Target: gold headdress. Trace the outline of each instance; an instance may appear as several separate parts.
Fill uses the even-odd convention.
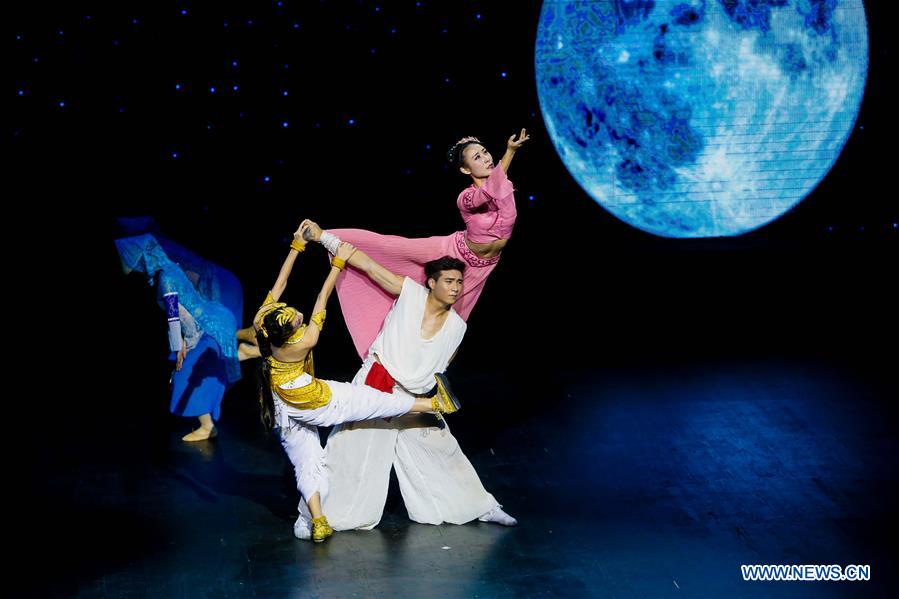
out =
[[[278,312],[275,318],[277,323],[282,326],[291,322],[298,316],[298,311],[283,302],[275,302],[269,291],[262,306],[258,312],[254,322],[257,329],[268,339],[269,335],[264,320],[272,313]],[[305,333],[305,325],[299,327],[291,335],[287,342],[291,344],[299,341]]]

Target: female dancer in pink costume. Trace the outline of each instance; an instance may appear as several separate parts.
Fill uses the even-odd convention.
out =
[[[424,263],[446,255],[463,260],[467,265],[463,293],[454,307],[461,317],[467,320],[512,233],[517,214],[512,184],[506,175],[515,153],[529,138],[524,128],[516,138],[515,134],[508,138],[506,152],[497,166],[491,155],[476,137],[467,137],[458,141],[448,152],[449,161],[464,174],[471,177],[472,184],[458,195],[457,203],[467,229],[450,235],[411,239],[392,235],[384,235],[360,229],[334,229],[323,233],[315,223],[309,223],[312,239],[323,243],[330,250],[336,251],[338,241],[348,242],[362,250],[390,272],[424,283]],[[385,317],[396,298],[386,293],[364,273],[354,269],[347,269],[336,288],[346,323],[360,357],[364,357],[380,329]]]

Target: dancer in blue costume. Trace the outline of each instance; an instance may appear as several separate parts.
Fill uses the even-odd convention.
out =
[[[222,399],[226,388],[241,378],[237,350],[236,332],[242,309],[242,293],[239,282],[234,275],[173,242],[148,234],[123,238],[115,241],[125,273],[136,271],[145,274],[151,286],[157,285],[157,297],[163,307],[172,301],[172,294],[177,293],[177,305],[170,305],[170,321],[179,321],[182,339],[173,343],[181,348],[172,357],[175,363],[170,411],[178,416],[199,418],[200,426],[183,437],[184,442],[200,441],[216,436],[215,422],[219,419]]]

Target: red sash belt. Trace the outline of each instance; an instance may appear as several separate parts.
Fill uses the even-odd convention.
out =
[[[383,366],[380,362],[374,362],[365,380],[366,385],[380,391],[388,393],[392,393],[396,381]]]

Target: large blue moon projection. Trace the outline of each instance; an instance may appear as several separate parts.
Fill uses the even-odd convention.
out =
[[[588,194],[616,217],[642,230],[665,237],[706,237],[739,235],[777,219],[811,192],[833,165],[854,126],[864,90],[868,63],[867,25],[862,0],[546,0],[542,6],[535,53],[537,87],[542,113],[552,140],[567,169]]]

